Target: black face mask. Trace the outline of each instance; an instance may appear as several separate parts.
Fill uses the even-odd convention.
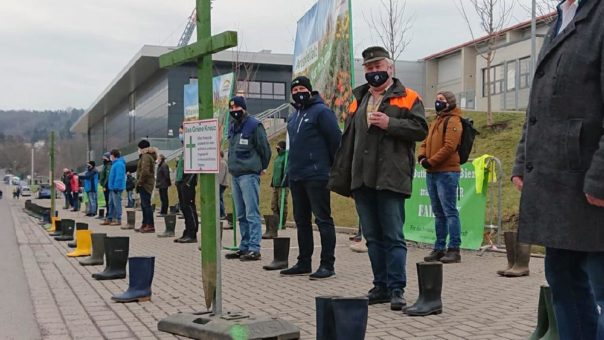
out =
[[[437,100],[436,102],[435,100],[435,109],[437,112],[441,112],[445,110],[447,107],[447,102],[443,101],[441,101]]]
[[[302,106],[307,104],[309,102],[311,97],[311,93],[309,92],[299,92],[295,94],[292,94],[292,97],[295,103]]]
[[[231,117],[236,121],[240,121],[243,118],[244,112],[243,110],[237,110],[235,111],[231,111],[229,112]]]
[[[378,87],[384,84],[388,81],[389,77],[388,73],[385,71],[379,71],[375,72],[369,72],[365,74],[365,78],[369,84],[373,87]]]

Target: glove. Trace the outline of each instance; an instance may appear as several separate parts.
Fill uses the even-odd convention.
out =
[[[432,166],[427,159],[428,158],[422,158],[420,161],[420,165],[425,169],[430,169]]]

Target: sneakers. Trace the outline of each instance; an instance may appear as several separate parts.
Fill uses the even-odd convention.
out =
[[[335,273],[333,270],[325,269],[327,268],[321,266],[317,271],[309,276],[310,281],[311,280],[322,280],[326,279],[335,278]]]
[[[359,241],[355,241],[351,243],[350,248],[353,252],[361,253],[365,253],[368,252],[368,249],[365,243],[361,240]]]
[[[250,251],[246,253],[243,255],[239,257],[240,261],[257,261],[261,259],[261,254],[258,252]]]
[[[445,257],[445,252],[443,251],[434,249],[428,256],[424,257],[424,261],[427,262],[432,262],[439,261],[444,255]]]
[[[393,289],[391,293],[390,306],[391,310],[398,311],[402,310],[406,305],[406,301],[403,296],[403,292],[402,289]]]
[[[238,259],[246,253],[240,250],[238,250],[235,252],[227,253],[225,256],[226,259]]]
[[[299,263],[296,263],[293,267],[280,271],[280,275],[283,276],[298,276],[311,274],[312,271],[310,266],[306,266]]]
[[[143,225],[140,229],[140,233],[155,233],[155,229],[153,225]]]
[[[386,303],[391,301],[391,295],[386,287],[380,286],[376,286],[370,290],[367,295],[369,305],[377,304]]]
[[[443,263],[457,263],[461,262],[460,248],[448,248],[446,254],[439,260]]]

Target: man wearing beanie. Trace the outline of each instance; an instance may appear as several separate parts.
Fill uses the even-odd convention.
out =
[[[406,261],[407,249],[403,232],[405,199],[411,196],[415,162],[414,158],[415,144],[426,137],[428,129],[423,104],[418,94],[393,77],[394,73],[393,62],[387,50],[376,45],[362,52],[366,83],[353,90],[354,98],[350,106],[340,147],[330,174],[330,187],[332,191],[347,197],[353,197],[366,240],[373,274],[373,287],[368,294],[369,304],[390,303],[391,310],[402,310],[406,304],[403,293],[406,286]]]
[[[179,204],[179,208],[183,215],[185,222],[185,228],[181,237],[173,241],[176,243],[197,243],[197,239],[198,225],[199,221],[196,206],[196,190],[198,175],[196,174],[184,174],[184,131],[182,123],[179,129],[179,139],[181,143],[181,152],[177,162],[175,177],[175,181],[178,195]]]
[[[463,128],[461,121],[462,112],[456,105],[456,99],[454,93],[447,91],[440,91],[436,97],[435,106],[437,117],[430,125],[428,136],[422,143],[419,150],[418,161],[427,172],[426,183],[431,202],[433,212],[435,216],[435,225],[436,241],[432,252],[423,259],[428,262],[439,261],[446,263],[456,263],[461,261],[460,251],[461,239],[461,225],[457,208],[457,191],[461,171],[459,154],[457,150],[460,143]],[[449,236],[449,243],[447,248],[447,236]]]
[[[240,96],[235,96],[229,102],[229,112],[231,120],[228,137],[229,141],[228,160],[228,169],[232,177],[232,194],[240,226],[241,240],[238,251],[226,254],[226,259],[239,259],[243,261],[253,261],[260,260],[260,245],[262,230],[259,205],[260,176],[265,173],[270,161],[271,155],[270,147],[264,127],[257,119],[248,115],[245,99]]]
[[[97,211],[97,190],[99,179],[98,171],[95,169],[95,165],[96,165],[94,161],[89,161],[87,164],[87,171],[79,176],[84,182],[84,190],[87,195],[89,204],[88,209],[86,216],[92,217],[96,215]]]
[[[142,225],[139,231],[142,233],[155,233],[153,212],[151,206],[151,197],[155,184],[155,164],[157,157],[157,153],[155,148],[152,148],[147,140],[143,139],[138,144],[139,159],[137,164],[136,185],[136,189],[139,194],[141,202],[141,207],[143,215]]]
[[[291,89],[293,104],[296,110],[288,119],[288,133],[290,142],[289,161],[287,170],[292,197],[295,223],[297,227],[297,236],[299,247],[298,261],[294,266],[280,272],[282,276],[308,275],[311,280],[329,279],[335,276],[335,246],[336,240],[334,223],[331,215],[330,194],[327,186],[330,168],[333,162],[341,137],[341,133],[335,113],[327,107],[318,92],[313,92],[311,81],[306,77],[300,76],[292,80]],[[314,248],[312,223],[313,214],[321,236],[321,259],[317,270],[312,274],[312,256]]]
[[[99,183],[103,189],[103,194],[104,196],[106,209],[105,214],[105,221],[107,221],[107,217],[110,216],[111,209],[110,198],[108,187],[108,182],[111,166],[110,153],[106,152],[102,157],[103,165],[100,173],[99,174]],[[99,216],[98,218],[103,218]]]

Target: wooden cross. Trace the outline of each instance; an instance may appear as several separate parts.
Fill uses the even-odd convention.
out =
[[[213,118],[212,61],[212,54],[237,46],[237,33],[233,31],[227,31],[214,36],[211,35],[211,0],[196,0],[197,23],[197,42],[161,56],[159,62],[161,68],[173,67],[191,61],[197,61],[199,119],[208,119]],[[201,174],[200,179],[199,199],[201,210],[201,247],[202,277],[206,306],[209,310],[212,305],[214,313],[218,315],[222,315],[221,297],[219,249],[221,249],[217,232],[217,216],[218,218],[216,176],[212,174]]]

